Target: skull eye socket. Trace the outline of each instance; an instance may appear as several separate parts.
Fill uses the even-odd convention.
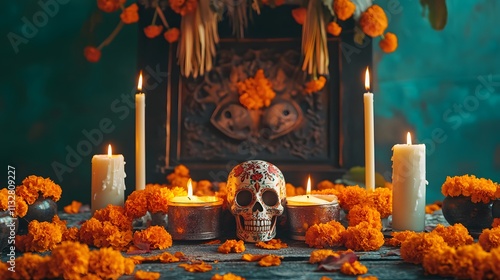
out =
[[[250,191],[246,190],[240,190],[236,195],[236,196],[235,200],[237,204],[243,207],[250,205],[253,199],[253,195]]]
[[[278,201],[279,201],[278,196],[275,192],[271,190],[267,190],[262,193],[262,199],[264,203],[268,206],[273,206],[277,205]]]

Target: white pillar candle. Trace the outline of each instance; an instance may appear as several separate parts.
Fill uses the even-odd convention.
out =
[[[108,154],[94,155],[92,159],[92,178],[91,182],[92,186],[92,190],[91,209],[93,214],[96,210],[104,208],[109,204],[123,206],[124,202],[125,180],[126,175],[124,171],[124,158],[122,154],[113,155],[111,149],[111,144],[108,147]]]
[[[393,185],[393,199],[392,226],[393,230],[400,231],[406,230],[417,231],[424,231],[425,225],[425,221],[426,187],[427,183],[426,179],[425,144],[412,145],[410,133],[408,131],[407,140],[407,144],[398,144],[393,147],[393,173],[392,177]]]
[[[369,71],[367,67],[365,77],[365,87],[367,91],[364,95],[364,111],[365,145],[365,186],[367,190],[373,191],[375,188],[375,163],[374,140],[374,128],[373,97],[373,93],[369,92],[370,86],[370,80]]]
[[[142,90],[142,71],[139,76],[138,89],[139,93],[135,94],[136,116],[136,190],[141,190],[145,189],[146,180],[145,155],[145,94],[141,92]]]

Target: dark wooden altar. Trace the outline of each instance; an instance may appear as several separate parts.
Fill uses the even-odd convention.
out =
[[[236,39],[226,19],[219,23],[220,42],[212,71],[199,78],[185,78],[180,75],[176,54],[176,44],[169,45],[162,37],[151,40],[143,35],[142,29],[151,23],[152,9],[141,9],[141,21],[139,27],[138,65],[149,77],[146,87],[147,182],[165,182],[165,177],[177,164],[186,164],[195,180],[225,181],[228,173],[236,163],[252,159],[260,159],[272,162],[282,170],[287,181],[296,185],[304,185],[307,175],[311,174],[315,182],[325,179],[335,180],[351,167],[364,165],[363,106],[362,94],[365,90],[363,80],[365,67],[371,66],[372,50],[370,41],[362,47],[354,43],[354,20],[343,23],[344,30],[340,37],[329,36],[329,77],[326,85],[320,93],[306,95],[300,92],[309,77],[301,69],[301,26],[294,21],[290,11],[297,6],[285,5],[276,8],[264,7],[260,15],[254,14],[243,39]],[[272,105],[257,112],[248,110],[239,104],[232,79],[243,76],[252,76],[259,69],[264,69],[269,80],[280,85]],[[179,18],[167,12],[169,24],[179,27]]]

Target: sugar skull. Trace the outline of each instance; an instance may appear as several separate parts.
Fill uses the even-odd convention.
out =
[[[286,195],[285,181],[282,173],[274,164],[259,160],[251,160],[239,164],[233,168],[228,177],[227,185],[228,189],[227,199],[231,213],[235,216],[236,220],[238,238],[248,242],[268,241],[275,237],[276,233],[276,225],[277,217],[283,214]]]

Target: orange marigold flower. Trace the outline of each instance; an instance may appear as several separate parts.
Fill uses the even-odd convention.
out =
[[[333,9],[334,11],[336,16],[341,20],[346,20],[351,17],[356,9],[356,5],[350,0],[335,0],[333,4]]]
[[[464,176],[447,177],[441,188],[442,194],[446,196],[452,196],[452,197],[461,195],[466,196],[470,196],[472,202],[477,203],[479,202],[488,203],[493,199],[500,198],[500,194],[498,184],[489,179],[482,178],[478,178],[473,175],[462,175]]]
[[[365,274],[368,272],[368,268],[362,264],[358,261],[353,261],[355,262],[344,262],[341,267],[340,269],[341,273],[348,275],[356,275]]]
[[[125,202],[124,206],[126,215],[132,218],[132,219],[139,218],[143,216],[147,213],[148,209],[147,208],[147,194],[145,190],[135,190],[128,196]]]
[[[261,255],[244,254],[243,254],[241,259],[244,261],[251,262],[252,262],[258,261],[267,255],[259,254]]]
[[[294,19],[298,24],[303,25],[305,22],[307,13],[307,9],[303,7],[299,7],[301,8],[296,8],[291,11],[292,15]]]
[[[116,11],[120,8],[121,5],[125,4],[126,0],[97,0],[97,5],[99,9],[105,12],[110,13]]]
[[[23,217],[27,214],[28,208],[28,206],[24,199],[20,196],[15,195],[15,191],[11,190],[9,196],[9,190],[6,188],[0,190],[0,209],[1,211],[5,211],[9,209],[9,199],[10,195],[14,195],[15,197],[15,207],[14,211],[10,213],[11,216],[16,217]],[[13,205],[11,201],[10,208],[12,209],[14,205]]]
[[[156,37],[160,35],[163,30],[163,26],[161,25],[149,25],[143,29],[144,31],[145,36],[151,39]]]
[[[494,218],[493,220],[492,227],[496,227],[500,226],[500,218]]]
[[[64,206],[64,212],[70,214],[74,214],[79,213],[80,209],[80,208],[82,205],[82,203],[78,201],[73,200],[71,204],[66,206]]]
[[[76,242],[64,241],[52,250],[50,259],[48,263],[50,274],[57,278],[58,277],[62,277],[65,279],[80,279],[84,275],[88,273],[89,260],[90,250],[86,244]]]
[[[349,210],[355,205],[361,204],[365,203],[365,201],[367,197],[367,192],[365,188],[362,188],[356,185],[357,186],[349,186],[344,189],[340,192],[338,196],[341,207],[347,211],[351,211]]]
[[[376,37],[383,34],[388,25],[388,20],[384,10],[380,6],[376,5],[372,5],[364,12],[362,14],[359,21],[360,26],[364,33],[372,37]]]
[[[20,196],[30,205],[34,203],[39,197],[49,198],[57,202],[61,198],[62,190],[60,186],[52,181],[50,178],[44,178],[36,175],[32,175],[27,177],[23,180],[21,185],[16,188],[16,195]]]
[[[130,243],[133,239],[133,235],[131,230],[122,231],[116,226],[107,221],[102,222],[94,218],[91,218],[82,224],[79,231],[80,241],[85,243],[91,245],[95,246],[99,248],[104,247],[111,247],[115,249],[122,250],[126,249]]]
[[[88,46],[84,48],[84,56],[88,62],[95,63],[99,61],[101,57],[101,50],[95,47],[91,46]]]
[[[402,242],[400,250],[401,256],[404,261],[416,264],[422,263],[424,255],[437,250],[446,246],[448,246],[442,237],[434,233],[417,233],[412,236],[403,242]]]
[[[288,245],[280,240],[281,239],[272,239],[266,242],[261,241],[256,243],[255,246],[261,248],[266,249],[275,250],[283,248],[288,248]]]
[[[241,240],[230,239],[228,240],[227,240],[222,244],[218,247],[218,252],[226,254],[233,252],[234,253],[241,253],[245,251],[246,249],[243,241]]]
[[[160,279],[161,275],[159,272],[152,272],[141,270],[139,270],[135,273],[134,278],[134,279],[139,280],[151,280]]]
[[[281,260],[283,257],[275,255],[268,255],[259,260],[258,265],[262,267],[277,266],[278,266],[281,264]]]
[[[335,257],[339,257],[340,255],[336,252],[330,249],[318,249],[320,250],[315,250],[311,252],[309,260],[309,263],[314,264],[314,263],[318,263],[322,261],[328,257],[331,256]]]
[[[164,37],[167,42],[172,43],[177,42],[179,38],[180,34],[180,32],[178,28],[174,27],[173,28],[169,28],[164,34]]]
[[[422,265],[426,273],[433,275],[439,275],[445,277],[449,277],[453,276],[455,267],[456,249],[450,246],[436,246],[435,251],[434,250],[429,253],[424,255]]]
[[[480,235],[478,241],[481,246],[484,250],[489,252],[492,248],[500,247],[500,227],[494,227],[496,228],[488,229],[484,229]]]
[[[243,81],[237,83],[237,87],[239,95],[239,100],[242,105],[248,109],[253,110],[257,110],[263,107],[268,107],[276,95],[272,87],[271,81],[266,78],[263,69],[258,69],[254,77],[250,77]]]
[[[24,237],[20,236],[16,236],[16,246],[20,251],[41,252],[53,249],[54,247],[62,241],[62,233],[61,228],[58,224],[49,222],[40,222],[37,220],[32,220],[28,225],[28,233]]]
[[[384,237],[382,233],[379,229],[374,228],[367,222],[362,222],[354,227],[348,227],[344,233],[343,236],[345,240],[345,247],[352,250],[357,251],[374,251],[379,249],[384,243]]]
[[[397,49],[398,45],[398,41],[397,36],[393,33],[389,32],[385,34],[383,39],[379,41],[379,46],[384,52],[389,53],[393,52]]]
[[[205,272],[210,271],[212,270],[212,266],[202,261],[198,263],[187,264],[187,263],[180,264],[179,267],[183,267],[186,271],[191,272]]]
[[[427,205],[426,204],[425,210],[426,214],[432,214],[436,211],[441,209],[442,207],[442,203],[440,202],[435,202],[435,203]]]
[[[120,252],[111,248],[103,248],[91,251],[89,255],[89,264],[88,271],[95,274],[103,279],[117,279],[125,273],[125,259]]]
[[[394,232],[391,233],[392,238],[386,240],[385,245],[397,247],[401,246],[401,245],[404,241],[417,234],[416,232],[407,230],[406,231]]]
[[[62,241],[79,241],[79,228],[75,227],[73,227],[64,231],[62,235]]]
[[[454,277],[457,279],[489,279],[485,276],[492,270],[494,265],[489,260],[491,255],[482,248],[478,243],[473,243],[475,244],[461,246],[456,249],[456,256],[454,259]]]
[[[369,223],[371,227],[381,230],[382,228],[382,224],[379,212],[375,209],[369,206],[365,205],[356,205],[348,212],[347,218],[349,222],[349,226],[355,226],[365,221]]]
[[[324,76],[320,76],[318,79],[314,79],[306,83],[304,91],[306,92],[304,93],[312,94],[312,93],[321,91],[325,85],[326,81],[326,79]]]
[[[329,247],[338,246],[343,244],[343,234],[345,231],[345,227],[340,223],[336,221],[331,221],[327,223],[316,224],[307,229],[305,236],[305,242],[309,247],[322,248]]]
[[[227,274],[219,275],[221,274],[216,274],[213,276],[212,276],[211,280],[244,280],[246,279],[242,277],[232,273],[225,273]]]
[[[490,253],[491,257],[491,267],[495,275],[500,275],[500,247],[496,247],[498,248],[493,248]]]
[[[377,210],[380,214],[381,218],[386,218],[392,214],[392,209],[393,199],[392,194],[393,194],[391,189],[383,187],[375,188],[374,192],[367,192],[367,196],[365,204]]]
[[[463,245],[472,244],[474,241],[473,237],[470,235],[468,230],[462,224],[458,223],[454,225],[446,227],[439,223],[436,228],[432,232],[437,234],[441,236],[448,245],[456,248]]]
[[[173,11],[174,11],[182,16],[183,16],[192,12],[196,10],[198,4],[198,0],[169,0],[170,7],[171,7]]]
[[[132,218],[126,215],[125,210],[122,206],[112,205],[110,204],[104,208],[96,210],[93,217],[102,222],[107,221],[116,226],[121,230],[132,230]]]
[[[150,249],[163,249],[168,248],[172,246],[172,238],[170,234],[166,231],[164,227],[158,226],[152,226],[140,231],[136,231],[134,234],[134,244],[150,244]]]
[[[45,279],[49,277],[48,272],[49,268],[48,266],[49,256],[42,256],[38,254],[30,253],[26,253],[16,258],[15,263],[15,273],[11,274],[12,278],[11,279]],[[2,279],[9,279],[8,277],[2,277]]]
[[[148,210],[152,213],[167,213],[168,209],[168,203],[169,199],[173,198],[174,194],[165,186],[156,185],[152,184],[148,184],[145,188],[147,200]]]
[[[339,36],[341,34],[342,28],[337,22],[333,21],[327,25],[327,32],[332,35],[335,36]]]
[[[138,7],[136,3],[134,3],[124,9],[120,15],[120,18],[123,23],[128,24],[138,22],[139,18],[138,11]]]

